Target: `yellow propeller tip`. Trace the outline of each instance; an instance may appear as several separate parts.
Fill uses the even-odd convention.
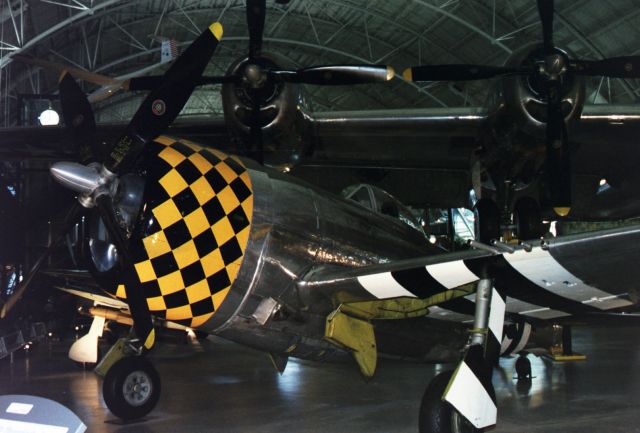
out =
[[[413,81],[412,73],[412,69],[410,68],[408,68],[403,71],[403,78],[408,81]]]
[[[568,215],[570,213],[571,209],[570,207],[554,207],[553,209],[556,214],[562,217],[564,217]]]
[[[209,29],[218,41],[220,41],[222,37],[223,33],[223,29],[222,25],[218,22],[215,22],[209,26]]]
[[[63,70],[58,79],[58,83],[60,83],[69,72],[67,70]]]
[[[393,79],[395,75],[395,71],[393,67],[391,66],[387,66],[387,81],[389,81]]]

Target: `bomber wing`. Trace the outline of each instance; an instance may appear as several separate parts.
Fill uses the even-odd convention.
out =
[[[292,169],[290,173],[337,194],[347,186],[358,183],[373,183],[392,194],[407,205],[441,207],[462,207],[467,205],[469,187],[471,183],[471,162],[490,115],[482,109],[475,107],[434,109],[403,109],[305,113],[304,140],[309,151]],[[640,202],[631,200],[640,182],[632,156],[637,153],[637,137],[640,133],[640,111],[636,106],[586,105],[579,122],[571,129],[570,139],[575,152],[573,160],[574,192],[578,198],[572,210],[572,218],[622,219],[640,213]],[[75,154],[62,128],[57,127],[0,128],[0,157],[6,161],[38,158],[54,160],[69,158]],[[222,151],[230,151],[234,146],[224,119],[208,117],[181,117],[170,128],[170,133],[193,141],[210,143]],[[98,126],[97,133],[101,141],[112,142],[123,125],[105,124]],[[604,177],[612,187],[595,195],[599,181]]]
[[[477,107],[458,108],[355,111],[311,114],[309,136],[314,154],[292,170],[294,174],[336,193],[340,192],[345,186],[360,182],[373,183],[389,192],[408,205],[423,205],[427,203],[434,207],[462,207],[467,205],[472,163],[475,151],[482,145],[482,136],[490,134],[491,113]],[[584,105],[580,120],[571,127],[569,136],[572,149],[573,190],[576,198],[571,217],[576,219],[587,218],[618,219],[627,218],[640,212],[640,202],[630,199],[640,183],[634,159],[628,156],[637,154],[637,137],[640,132],[640,110],[636,105]],[[613,188],[595,195],[601,178],[606,178]]]

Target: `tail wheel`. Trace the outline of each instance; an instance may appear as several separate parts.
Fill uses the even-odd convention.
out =
[[[432,380],[426,390],[422,400],[419,415],[419,433],[478,433],[484,431],[476,428],[453,408],[449,403],[442,401],[442,396],[452,376],[453,371],[448,371],[439,374]]]
[[[99,343],[98,342],[97,355],[97,359],[95,363],[93,362],[83,362],[73,361],[76,366],[81,369],[86,370],[93,370],[98,364],[102,359],[103,355],[102,350],[99,345]]]
[[[500,211],[494,200],[484,199],[480,199],[474,207],[475,225],[476,239],[483,243],[490,243],[492,240],[500,238]]]
[[[532,374],[531,363],[525,354],[521,354],[521,356],[517,359],[515,364],[515,368],[517,375],[517,381],[526,380],[532,380]]]
[[[129,420],[140,418],[148,414],[156,405],[160,395],[161,387],[159,375],[153,366],[145,357],[128,357],[120,360],[111,367],[104,378],[103,387],[103,398],[110,411],[119,418]]]
[[[516,233],[519,240],[530,240],[538,238],[542,235],[542,221],[540,209],[538,204],[532,197],[524,197],[518,200],[514,208],[514,221],[516,228]]]

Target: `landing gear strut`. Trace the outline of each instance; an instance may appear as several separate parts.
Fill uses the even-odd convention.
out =
[[[159,375],[149,360],[145,357],[137,339],[121,338],[114,344],[95,369],[96,374],[104,378],[102,390],[105,403],[112,413],[123,420],[131,420],[140,418],[148,414],[157,404],[161,390],[161,384]]]
[[[500,222],[500,210],[494,201],[489,199],[483,198],[476,203],[473,210],[474,212],[476,241],[477,240],[485,244],[490,244],[492,240],[496,240],[500,238],[501,233]]]
[[[519,199],[515,205],[513,215],[515,227],[516,235],[519,240],[532,240],[541,237],[543,233],[541,212],[538,204],[532,197],[524,197]]]
[[[490,199],[482,199],[478,201],[474,207],[475,227],[476,240],[485,244],[490,244],[494,240],[499,240],[503,233],[512,232],[506,235],[507,239],[514,235],[518,239],[522,241],[540,238],[543,234],[544,230],[540,208],[536,200],[530,197],[523,197],[517,200],[513,209],[513,224],[511,224],[511,219],[501,212],[496,203]],[[503,211],[508,213],[508,210]]]
[[[497,411],[495,403],[495,392],[491,383],[492,367],[498,357],[504,316],[504,302],[493,288],[493,281],[487,277],[479,280],[476,292],[476,306],[475,317],[469,340],[462,360],[455,371],[444,372],[435,377],[428,386],[422,400],[419,415],[419,433],[473,433],[482,432],[485,428],[495,424]],[[500,335],[496,335],[496,329],[500,329]],[[492,296],[496,296],[495,302],[492,302]]]

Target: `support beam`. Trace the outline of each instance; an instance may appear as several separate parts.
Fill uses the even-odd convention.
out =
[[[9,55],[0,58],[0,69],[2,69],[12,61],[12,54],[19,53],[34,46],[41,41],[45,40],[60,30],[73,23],[97,12],[121,2],[123,0],[107,0],[102,3],[74,15],[43,32],[34,37],[27,42],[23,43],[20,49],[15,50]]]

